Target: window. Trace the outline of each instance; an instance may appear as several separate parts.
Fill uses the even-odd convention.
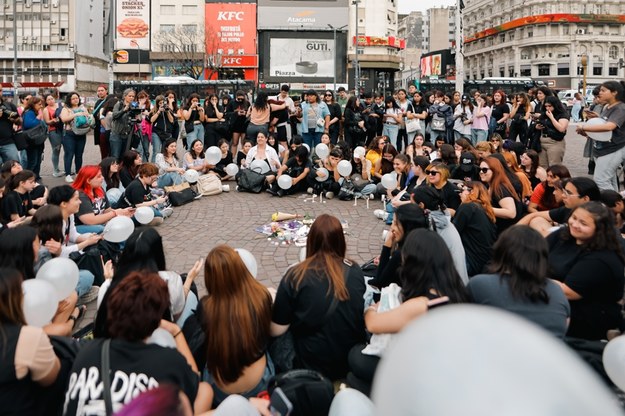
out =
[[[602,74],[603,66],[598,65],[594,65],[596,66],[593,66],[593,75],[597,76],[601,76]]]
[[[541,76],[550,76],[550,65],[548,64],[539,64],[538,67],[538,75]]]
[[[185,25],[182,25],[182,30],[187,33],[195,33],[197,30],[197,25],[193,24],[189,24]]]
[[[609,76],[617,76],[618,74],[618,67],[616,66],[610,66],[609,69]]]
[[[509,67],[508,68],[508,76],[510,77],[514,77],[514,68],[515,67],[511,66]]]
[[[193,15],[197,14],[197,6],[195,5],[183,5],[182,8],[182,14],[185,15]]]
[[[612,59],[618,59],[618,55],[619,51],[617,46],[613,45],[609,47],[609,58]]]
[[[557,75],[561,76],[565,76],[570,74],[569,64],[567,63],[558,63],[557,66]]]
[[[161,24],[160,27],[160,31],[163,32],[173,32],[175,29],[175,25],[167,24]]]
[[[175,15],[175,5],[161,5],[160,8],[160,14],[163,15]],[[183,5],[183,9],[184,11],[184,7]]]
[[[520,69],[520,76],[529,77],[531,76],[531,66],[527,65],[529,66],[521,66]]]

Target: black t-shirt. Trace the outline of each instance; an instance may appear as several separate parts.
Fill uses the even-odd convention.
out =
[[[135,178],[130,172],[128,168],[124,167],[123,166],[120,170],[119,174],[120,180],[123,186],[126,187],[132,182]]]
[[[2,215],[6,222],[11,222],[11,214],[17,214],[21,217],[30,215],[28,213],[33,207],[32,201],[29,193],[28,192],[21,194],[14,190],[8,193],[2,200]]]
[[[395,282],[397,285],[401,286],[398,270],[401,265],[401,254],[400,250],[397,250],[391,254],[391,248],[383,245],[376,274],[376,276],[368,282],[372,286],[380,288],[386,287]]]
[[[151,192],[148,186],[144,186],[142,182],[137,178],[132,181],[125,190],[123,197],[119,201],[119,207],[122,208],[133,207],[139,204],[146,202],[151,201]]]
[[[457,187],[450,182],[446,182],[446,184],[439,190],[441,197],[448,208],[455,210],[459,207],[461,202]]]
[[[492,254],[492,247],[497,237],[495,224],[491,222],[483,208],[475,202],[464,203],[459,206],[452,221],[458,232],[461,238],[465,251],[468,275],[471,276],[482,272],[487,263],[490,261]]]
[[[511,226],[515,224],[519,221],[523,214],[523,205],[521,201],[514,198],[512,194],[506,188],[502,186],[501,189],[501,197],[496,196],[495,192],[492,193],[491,198],[491,203],[494,208],[502,208],[500,204],[499,205],[500,200],[508,197],[513,198],[516,210],[516,214],[515,218],[496,218],[496,227],[498,236],[506,229]]]
[[[328,105],[328,107],[330,114],[330,120],[336,118],[340,121],[342,117],[342,114],[341,107],[338,103],[334,102],[334,103]],[[330,125],[330,130],[338,130],[340,127],[340,122],[336,122]]]
[[[307,159],[304,163],[300,165],[295,157],[290,157],[285,164],[287,167],[286,173],[291,177],[295,178],[302,174],[306,168],[311,169],[311,162]]]
[[[241,166],[242,162],[242,161],[246,160],[247,156],[247,155],[240,150],[239,150],[236,157],[236,162],[238,166]]]
[[[13,136],[13,122],[9,121],[7,112],[3,110],[3,114],[0,117],[0,146],[14,143]],[[9,109],[9,112],[17,112],[16,106],[12,103],[5,101],[0,105]]]
[[[199,377],[191,368],[185,359],[177,350],[140,342],[134,343],[121,340],[113,340],[110,345],[111,395],[114,411],[118,411],[142,392],[158,387],[160,383],[172,384],[185,393],[192,404],[195,400],[199,383]],[[82,347],[73,364],[69,378],[69,383],[65,396],[64,414],[82,416],[97,414],[105,414],[101,373],[101,351],[104,340],[97,339]]]
[[[364,277],[360,268],[354,264],[349,268],[345,279],[350,299],[338,303],[333,313],[327,318],[327,312],[332,303],[332,295],[328,295],[329,282],[326,276],[320,277],[317,271],[309,269],[296,291],[290,269],[283,277],[278,288],[273,310],[273,322],[282,325],[290,325],[289,331],[293,334],[297,359],[297,366],[318,371],[333,380],[344,377],[348,371],[347,358],[350,349],[355,345],[365,341],[365,333],[363,313],[363,295],[365,291]]]
[[[504,114],[509,114],[510,110],[507,104],[503,103],[498,105],[494,105],[492,108],[491,116],[494,121],[497,121],[503,118]]]
[[[571,214],[572,210],[564,206],[560,207],[549,210],[549,216],[551,220],[559,224],[565,224],[568,220],[568,219]]]
[[[106,209],[111,207],[105,194],[101,198],[96,197],[93,202],[83,191],[79,191],[79,198],[81,202],[80,207],[78,212],[75,216],[75,221],[76,225],[81,225],[85,224],[79,220],[81,216],[87,214],[92,214],[99,215],[103,213]]]
[[[453,170],[451,174],[451,179],[469,181],[480,181],[479,174],[479,166],[473,164],[468,171],[463,170],[463,166],[458,164]]]
[[[549,277],[564,283],[583,298],[571,302],[571,320],[567,335],[575,337],[593,340],[605,339],[607,330],[618,328],[622,320],[621,313],[622,307],[617,303],[622,299],[625,281],[623,264],[616,253],[607,250],[597,251],[587,251],[573,240],[562,240],[560,232],[555,232],[546,237],[549,245]]]

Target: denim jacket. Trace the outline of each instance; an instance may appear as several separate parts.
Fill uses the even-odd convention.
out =
[[[303,102],[301,105],[302,109],[302,120],[300,123],[301,128],[303,133],[308,133],[308,111],[311,105],[307,102]],[[330,115],[330,112],[326,104],[322,102],[317,104],[317,109],[316,113],[317,115],[317,119],[321,118],[325,119],[325,117]],[[325,129],[325,125],[323,126],[316,125],[315,133],[323,133]]]

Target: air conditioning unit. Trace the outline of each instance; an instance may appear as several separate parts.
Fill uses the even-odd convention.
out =
[[[575,33],[582,35],[586,33],[586,30],[584,29],[577,29],[577,32]]]
[[[60,36],[59,39],[61,40],[65,40],[65,36]]]
[[[56,25],[56,20],[51,20],[50,23],[54,25],[55,23]]]
[[[54,1],[53,0],[52,5],[54,8],[58,8],[58,1]]]
[[[36,44],[37,43],[36,39],[32,39],[31,42],[32,44]]]

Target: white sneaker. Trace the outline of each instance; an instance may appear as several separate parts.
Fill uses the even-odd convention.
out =
[[[52,176],[56,178],[61,177],[65,175],[65,173],[61,171],[57,171],[53,173]]]
[[[162,213],[163,218],[166,218],[172,215],[173,213],[173,208],[169,207],[167,207],[161,210],[161,215]]]
[[[326,199],[333,199],[334,195],[334,193],[330,191],[326,192],[325,195]]]
[[[74,181],[74,180],[71,175],[67,175],[65,178],[65,182],[68,183],[73,183]]]
[[[389,214],[384,210],[380,209],[376,209],[375,211],[374,209],[374,216],[380,219],[385,220],[387,219]]]

